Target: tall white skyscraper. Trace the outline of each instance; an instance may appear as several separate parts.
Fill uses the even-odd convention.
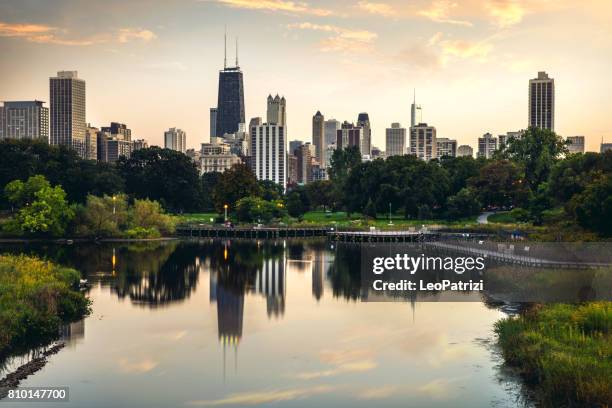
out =
[[[422,113],[422,109],[421,105],[417,105],[416,102],[416,92],[414,91],[413,99],[413,103],[411,105],[411,127],[414,127],[419,124],[423,122]]]
[[[324,117],[319,110],[317,111],[312,120],[312,142],[315,147],[315,156],[321,167],[325,168],[326,159],[325,156],[326,150],[326,146],[324,140]]]
[[[529,80],[529,99],[528,103],[529,109],[528,125],[532,127],[536,127],[545,129],[554,130],[555,108],[555,94],[554,79],[549,77],[546,72],[541,71],[536,78]]]
[[[22,138],[33,139],[43,139],[48,142],[49,132],[49,109],[43,106],[44,102],[38,101],[22,101],[10,102],[6,101],[0,109],[0,139],[7,138],[24,139]]]
[[[478,138],[478,148],[477,157],[483,157],[488,159],[493,157],[494,152],[496,151],[498,146],[497,142],[498,142],[497,138],[493,136],[489,133],[485,133],[482,137]]]
[[[86,158],[86,89],[84,80],[78,78],[78,71],[59,71],[56,77],[50,77],[50,134],[49,141],[51,145],[62,145],[69,146],[75,150],[81,158]]]
[[[392,123],[390,128],[386,128],[386,151],[387,157],[394,156],[398,156],[406,154],[406,129],[401,127],[400,123]]]
[[[437,157],[437,143],[436,128],[432,126],[429,126],[425,123],[420,123],[410,128],[410,140],[409,153],[414,155],[423,160],[429,161],[430,160]]]
[[[164,132],[164,142],[165,148],[185,153],[186,149],[186,132],[178,128],[170,128],[168,131]]]

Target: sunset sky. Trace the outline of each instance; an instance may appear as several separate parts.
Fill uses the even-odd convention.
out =
[[[477,137],[488,131],[495,135],[524,128],[527,121],[527,82],[543,69],[556,80],[556,132],[562,135],[586,135],[587,150],[598,150],[601,137],[612,143],[612,2],[608,0],[575,1],[563,0],[428,0],[406,1],[378,0],[293,1],[279,0],[116,0],[92,1],[60,0],[0,0],[0,100],[49,100],[48,78],[60,70],[77,70],[87,84],[87,121],[100,128],[112,121],[127,123],[134,138],[146,138],[150,144],[162,144],[164,129],[178,126],[186,131],[189,148],[209,140],[209,108],[216,106],[218,71],[223,65],[223,31],[227,25],[229,62],[233,65],[235,37],[240,37],[240,64],[244,73],[246,117],[265,116],[266,98],[269,93],[286,96],[289,139],[311,140],[311,118],[318,109],[328,118],[355,121],[359,112],[368,112],[373,126],[373,144],[384,149],[384,130],[394,121],[408,127],[414,87],[417,91],[417,102],[423,106],[424,121],[437,127],[439,137],[457,138],[459,143],[475,146]]]

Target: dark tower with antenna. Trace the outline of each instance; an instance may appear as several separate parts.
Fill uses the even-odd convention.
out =
[[[236,62],[234,67],[227,67],[227,35],[224,36],[224,68],[219,73],[219,81],[216,128],[216,136],[221,137],[227,133],[237,133],[240,123],[245,123],[245,112],[243,82],[243,74],[238,64],[238,40],[236,39]]]

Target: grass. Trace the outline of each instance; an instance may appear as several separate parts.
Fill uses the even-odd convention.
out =
[[[515,218],[509,211],[505,211],[507,212],[498,212],[494,214],[489,215],[488,219],[487,217],[488,222],[492,223],[511,224],[519,223],[520,221]]]
[[[510,317],[497,322],[495,328],[505,361],[511,366],[517,367],[527,383],[534,386],[535,395],[540,405],[548,407],[580,406],[597,407],[608,406],[612,400],[612,340],[610,336],[610,328],[612,324],[612,302],[594,302],[580,305],[562,304],[551,304],[535,307],[518,317]]]
[[[62,267],[33,257],[23,256],[0,255],[0,356],[45,344],[57,336],[61,323],[77,320],[89,312],[89,301],[78,290],[80,275],[76,270]]]
[[[191,223],[214,224],[216,218],[223,215],[220,215],[215,212],[206,212],[204,213],[194,213],[180,214],[176,215],[179,223]]]

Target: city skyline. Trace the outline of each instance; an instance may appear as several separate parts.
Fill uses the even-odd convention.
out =
[[[270,93],[282,93],[291,101],[288,138],[310,141],[312,116],[318,109],[327,118],[354,121],[359,112],[368,112],[372,128],[372,145],[384,146],[385,130],[392,122],[409,123],[414,87],[418,92],[417,103],[423,106],[423,121],[436,127],[438,136],[473,146],[484,133],[501,134],[527,127],[527,83],[543,70],[556,80],[555,129],[561,136],[585,135],[587,151],[599,151],[599,142],[612,139],[612,126],[607,116],[606,96],[612,91],[610,81],[603,80],[612,57],[609,31],[603,17],[611,8],[602,0],[576,6],[564,1],[542,7],[541,2],[473,1],[454,3],[442,1],[418,1],[406,6],[398,2],[326,2],[294,3],[278,0],[262,1],[226,0],[175,3],[157,2],[152,14],[136,13],[144,6],[138,1],[91,3],[84,6],[70,0],[32,7],[22,2],[5,2],[0,7],[0,48],[14,56],[0,64],[3,101],[42,100],[49,107],[48,78],[63,70],[75,70],[87,83],[87,122],[97,127],[116,119],[129,125],[136,137],[147,139],[150,144],[163,145],[163,131],[177,126],[189,133],[188,148],[209,141],[209,108],[217,105],[218,73],[223,67],[223,28],[227,24],[229,45],[240,36],[240,64],[244,74],[245,122],[264,113],[259,100]],[[85,25],[82,20],[93,12],[100,21]]]

